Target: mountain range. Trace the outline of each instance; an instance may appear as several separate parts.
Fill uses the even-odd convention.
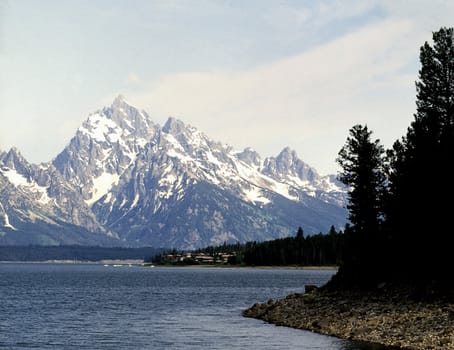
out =
[[[174,118],[169,118],[162,127],[154,122],[147,113],[132,106],[120,94],[111,105],[89,115],[64,150],[50,162],[37,165],[29,163],[16,148],[0,153],[0,245],[60,245],[65,244],[111,246],[148,246],[187,249],[232,242],[260,241],[293,235],[300,225],[307,234],[329,231],[331,224],[340,229],[347,222],[346,201],[346,189],[333,175],[323,176],[299,159],[295,151],[285,147],[276,157],[263,158],[250,147],[238,152],[226,144],[214,141],[197,129]]]

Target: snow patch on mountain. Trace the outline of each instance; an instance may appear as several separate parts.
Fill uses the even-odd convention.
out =
[[[3,227],[8,228],[14,230],[16,230],[16,228],[10,223],[8,214],[7,214],[5,209],[2,204],[1,202],[0,204],[0,213],[3,214]],[[2,234],[1,230],[0,232],[0,236]]]
[[[261,189],[255,186],[251,186],[251,188],[250,189],[246,189],[243,191],[245,200],[255,204],[260,203],[264,205],[271,203],[271,200],[263,196]]]
[[[194,248],[209,244],[253,240],[262,240],[288,236],[297,226],[304,226],[305,232],[312,233],[328,230],[331,224],[341,227],[345,223],[346,213],[344,207],[346,191],[334,176],[322,177],[312,168],[300,160],[295,151],[285,147],[277,157],[262,158],[251,147],[239,152],[228,145],[212,140],[194,127],[172,117],[161,127],[153,122],[147,113],[130,105],[123,97],[119,95],[112,104],[89,115],[65,149],[49,164],[41,166],[29,165],[16,149],[0,155],[0,199],[8,210],[8,214],[0,208],[0,227],[12,226],[11,222],[19,229],[21,220],[38,225],[45,223],[44,231],[60,227],[62,232],[70,232],[75,228],[100,233],[100,237],[117,237],[131,244],[184,248]],[[53,245],[59,238],[51,232],[48,238]],[[63,233],[69,237],[79,242],[78,237]]]
[[[93,179],[93,184],[92,195],[90,199],[86,200],[87,205],[91,205],[109,192],[113,185],[117,185],[120,178],[118,174],[113,174],[105,172],[99,176]]]
[[[21,188],[29,192],[36,194],[37,198],[40,203],[45,204],[49,203],[50,199],[47,193],[47,188],[42,186],[38,185],[35,181],[27,179],[24,175],[20,174],[16,169],[10,169],[3,166],[0,171],[9,181],[13,185],[18,188]]]
[[[97,113],[90,115],[88,119],[78,130],[83,133],[86,134],[94,140],[96,141],[103,142],[107,141],[111,143],[116,142],[119,140],[123,133],[121,129],[116,125],[116,123],[102,115]]]

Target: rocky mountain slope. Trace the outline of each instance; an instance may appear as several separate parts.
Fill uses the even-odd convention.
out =
[[[322,177],[312,168],[299,159],[293,150],[286,148],[276,157],[262,159],[258,153],[249,148],[239,152],[229,146],[212,140],[197,129],[174,118],[169,118],[163,127],[154,123],[148,114],[131,105],[120,95],[111,105],[91,114],[79,128],[67,147],[50,163],[38,165],[29,164],[16,149],[0,154],[0,244],[53,244],[152,245],[158,247],[192,248],[235,241],[265,240],[294,234],[298,226],[302,226],[306,233],[326,232],[332,224],[340,228],[346,223],[345,190],[332,176]]]

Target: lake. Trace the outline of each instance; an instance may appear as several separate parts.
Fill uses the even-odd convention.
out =
[[[289,293],[303,292],[305,284],[323,285],[335,271],[325,270],[223,268],[167,268],[163,267],[147,268],[139,266],[111,266],[80,264],[56,264],[0,263],[0,349],[242,349],[307,349],[376,350],[385,348],[347,341],[299,330],[271,325],[258,320],[241,317],[242,311],[254,303],[284,297]]]

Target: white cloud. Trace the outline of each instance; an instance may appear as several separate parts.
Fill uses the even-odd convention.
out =
[[[177,116],[199,128],[215,139],[229,143],[238,148],[252,146],[264,155],[277,154],[286,144],[296,149],[302,158],[322,172],[333,172],[337,151],[344,142],[349,128],[355,123],[367,123],[388,146],[406,130],[415,109],[415,82],[417,76],[419,47],[441,26],[451,26],[454,1],[444,0],[361,0],[279,1],[270,0],[232,1],[164,1],[106,4],[96,2],[86,7],[67,3],[57,6],[45,3],[37,9],[22,2],[12,2],[2,8],[0,0],[0,18],[3,11],[5,41],[0,57],[2,67],[0,112],[3,132],[0,136],[0,149],[18,146],[30,161],[47,161],[59,153],[88,113],[110,103],[119,92],[125,94],[131,102],[146,110],[160,123],[169,115]],[[35,40],[37,35],[47,40]]]
[[[275,153],[287,145],[296,149],[301,157],[324,173],[335,170],[334,159],[346,136],[349,128],[356,123],[368,123],[372,128],[377,127],[376,137],[384,137],[392,140],[402,135],[409,120],[409,107],[413,107],[411,100],[407,101],[415,76],[409,76],[404,67],[417,58],[418,48],[408,44],[407,35],[414,29],[410,21],[389,20],[375,24],[299,55],[287,58],[246,71],[236,72],[221,71],[184,73],[169,75],[149,85],[145,93],[127,95],[130,100],[150,112],[152,116],[163,119],[169,115],[180,117],[203,130],[212,137],[238,147],[251,146],[266,154]],[[396,91],[403,91],[402,97],[396,100]],[[394,126],[400,130],[389,130],[389,125]],[[398,115],[404,111],[406,115]]]
[[[134,72],[130,72],[127,77],[126,79],[127,83],[132,84],[136,84],[140,82],[141,82],[141,80],[139,76],[135,73]]]

